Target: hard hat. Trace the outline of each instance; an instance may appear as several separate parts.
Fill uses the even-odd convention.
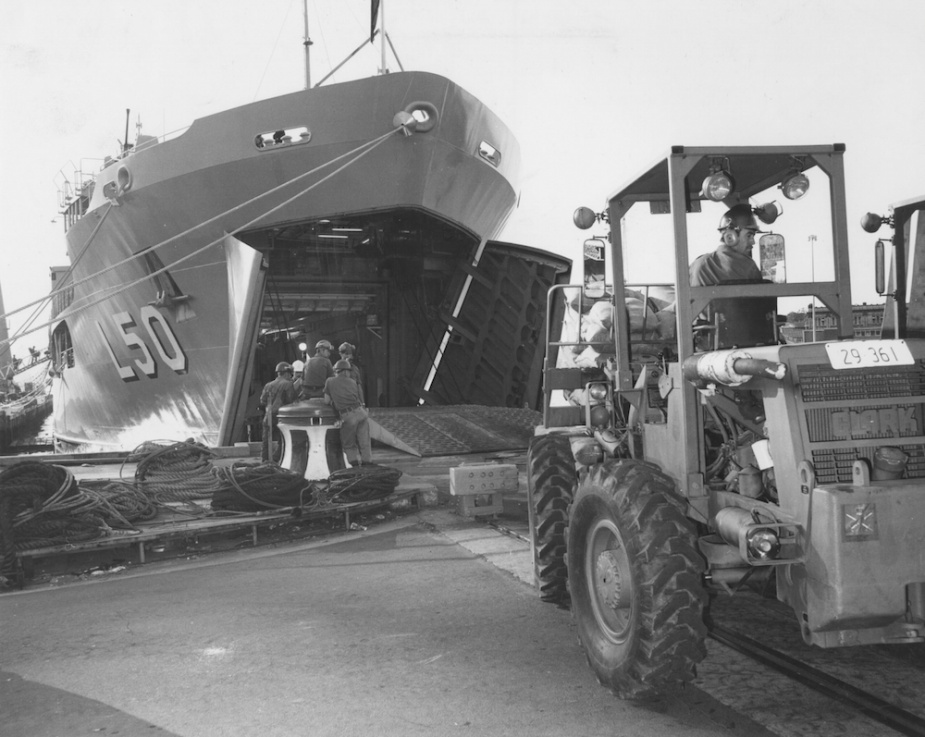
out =
[[[295,360],[292,365],[292,368],[295,373],[301,373],[304,369],[304,362],[300,360]]]
[[[341,359],[335,363],[333,368],[336,373],[343,371],[348,371],[352,369],[350,362],[346,360]]]
[[[347,342],[345,342],[340,345],[338,349],[339,353],[347,353],[352,355],[355,351],[355,346]]]
[[[315,346],[316,350],[323,348],[330,350],[333,350],[333,345],[327,340],[324,339],[317,342]]]
[[[718,230],[721,231],[731,228],[738,230],[745,228],[760,232],[752,207],[748,204],[740,203],[729,209],[722,217],[719,222]]]
[[[287,372],[291,372],[293,369],[292,365],[287,362],[279,362],[276,366],[275,372],[279,374]]]

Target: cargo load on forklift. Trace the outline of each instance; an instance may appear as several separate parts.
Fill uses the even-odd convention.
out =
[[[821,647],[921,643],[925,636],[925,311],[900,295],[881,339],[859,340],[854,337],[842,144],[787,147],[676,147],[609,197],[602,210],[576,209],[574,224],[589,231],[584,284],[554,286],[549,292],[543,419],[531,444],[528,460],[530,526],[537,586],[543,600],[570,606],[583,648],[597,677],[621,698],[644,698],[691,680],[705,653],[709,599],[756,587],[790,606],[805,643]],[[784,344],[779,328],[786,314],[808,303],[823,305],[834,319],[835,340]],[[883,260],[872,252],[868,269],[882,276]],[[908,273],[901,268],[893,282],[897,295]]]

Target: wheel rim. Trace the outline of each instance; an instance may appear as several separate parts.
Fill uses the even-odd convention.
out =
[[[603,519],[596,522],[590,531],[585,556],[585,568],[590,588],[590,602],[594,616],[603,634],[613,642],[621,642],[625,640],[631,628],[634,610],[634,602],[630,563],[619,529],[611,520]]]

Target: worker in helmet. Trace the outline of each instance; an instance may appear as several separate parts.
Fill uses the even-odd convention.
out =
[[[357,384],[360,391],[362,401],[364,396],[363,385],[359,368],[356,362],[355,354],[356,350],[354,345],[348,342],[344,342],[338,348],[340,359],[348,362],[351,367],[349,375]]]
[[[357,383],[350,377],[351,365],[349,361],[341,359],[334,366],[335,376],[325,381],[324,392],[325,402],[332,405],[341,419],[340,433],[344,452],[349,463],[354,466],[372,463],[370,431],[367,411],[364,405]]]
[[[276,378],[265,385],[262,392],[259,403],[265,410],[262,432],[262,450],[261,459],[265,462],[273,461],[278,463],[278,458],[272,458],[271,450],[273,434],[277,424],[277,413],[280,407],[293,403],[297,400],[297,395],[292,382],[293,367],[287,362],[279,362],[276,367]]]
[[[306,362],[302,377],[301,388],[301,397],[305,399],[319,398],[323,396],[325,383],[327,379],[334,376],[334,372],[330,357],[334,346],[327,340],[322,339],[317,342],[315,348],[315,354]]]
[[[301,394],[302,377],[305,365],[304,361],[297,360],[292,363],[292,382],[298,398]]]
[[[756,234],[761,233],[751,205],[746,204],[737,204],[727,211],[722,217],[719,223],[720,243],[714,252],[698,256],[690,266],[690,286],[710,286],[731,281],[760,281],[762,277],[761,271],[753,259],[752,254]]]

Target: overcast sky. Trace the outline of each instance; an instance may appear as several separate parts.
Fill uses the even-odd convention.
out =
[[[877,301],[871,282],[871,238],[857,224],[862,214],[925,193],[922,72],[925,67],[925,3],[920,0],[568,0],[385,0],[387,30],[405,70],[428,70],[451,78],[491,107],[510,127],[520,141],[524,165],[521,204],[500,238],[554,251],[578,260],[584,234],[571,224],[571,212],[581,204],[601,210],[607,195],[665,154],[672,145],[845,144],[854,301]],[[0,28],[0,129],[2,133],[0,195],[4,240],[0,254],[0,284],[8,312],[49,291],[48,267],[67,263],[55,184],[59,173],[118,152],[128,107],[132,112],[132,132],[139,116],[146,133],[156,135],[182,128],[203,115],[304,87],[302,0],[5,0]],[[313,83],[363,41],[369,22],[369,0],[309,0]],[[353,61],[336,81],[374,74],[379,60],[375,52]],[[47,339],[40,333],[13,347],[18,356]]]

